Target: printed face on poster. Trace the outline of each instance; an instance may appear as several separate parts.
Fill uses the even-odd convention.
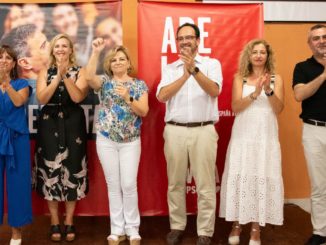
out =
[[[75,3],[41,4],[32,3],[24,4],[0,4],[0,17],[2,25],[0,25],[0,44],[6,44],[12,47],[15,51],[18,57],[17,65],[19,77],[27,79],[33,89],[33,93],[29,101],[29,129],[32,136],[36,134],[36,116],[39,106],[35,94],[37,77],[40,71],[48,66],[49,56],[49,43],[53,37],[60,33],[67,33],[72,40],[74,44],[75,53],[78,65],[85,66],[91,53],[91,46],[92,40],[96,37],[102,37],[105,41],[106,46],[102,53],[97,72],[103,73],[102,62],[107,51],[111,48],[117,45],[122,45],[121,3],[121,2],[105,2],[96,3],[91,2],[87,3]],[[95,112],[95,106],[98,102],[97,96],[91,93],[83,103],[88,125],[88,131],[92,137],[94,130],[92,118]]]

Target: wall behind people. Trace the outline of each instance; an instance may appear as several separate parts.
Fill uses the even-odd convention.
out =
[[[307,31],[313,23],[265,23],[264,30],[264,37],[273,47],[276,57],[276,64],[277,72],[283,75],[285,90],[285,108],[279,117],[279,128],[282,153],[282,158],[285,193],[285,198],[290,199],[302,199],[309,198],[310,189],[305,160],[301,143],[301,130],[302,124],[297,116],[300,111],[300,104],[294,100],[292,88],[292,74],[294,66],[298,61],[310,56],[310,52],[306,42]],[[136,13],[137,0],[123,0],[123,18],[122,18],[124,33],[124,43],[131,51],[136,70],[138,72],[137,62],[138,58],[137,43],[137,11]],[[188,3],[199,2],[194,0],[160,0],[157,2],[190,2]],[[144,2],[149,1],[151,0],[144,0]]]
[[[292,82],[292,73],[294,66],[298,61],[310,56],[310,53],[306,41],[307,31],[313,23],[266,23],[264,28],[265,32],[264,36],[270,43],[275,51],[276,59],[277,72],[283,75],[285,86],[285,108],[279,117],[280,123],[280,136],[283,158],[283,172],[285,188],[285,197],[289,199],[295,199],[308,198],[310,190],[303,151],[301,144],[301,129],[302,125],[298,117],[300,110],[300,104],[294,101],[291,84]],[[122,0],[122,23],[124,32],[123,39],[123,43],[129,48],[136,73],[138,70],[137,62],[138,55],[137,44],[137,8],[138,0]],[[195,0],[155,0],[159,2],[199,2]],[[32,2],[45,3],[50,1],[40,0],[39,1],[32,0],[24,2]],[[72,0],[68,2],[87,2],[84,0]],[[13,0],[10,3],[20,3],[23,1]],[[67,2],[63,0],[52,1],[53,2]],[[0,2],[8,2],[10,1],[0,0]]]
[[[302,199],[309,198],[310,189],[305,160],[301,143],[301,130],[302,124],[297,116],[300,111],[300,104],[294,100],[292,88],[292,74],[294,66],[298,61],[310,56],[309,46],[305,45],[306,41],[307,31],[313,23],[265,23],[264,30],[264,38],[273,46],[276,57],[276,64],[277,72],[283,75],[285,90],[285,108],[279,117],[279,128],[282,153],[283,175],[284,179],[285,195],[285,199]],[[138,58],[137,41],[137,14],[136,9],[138,0],[123,0],[123,17],[122,19],[124,32],[124,43],[131,51],[135,66],[135,70],[138,71],[137,62]],[[192,0],[161,0],[160,2],[187,2],[192,3],[198,1]]]
[[[310,189],[305,160],[301,143],[301,133],[302,123],[298,116],[301,112],[300,103],[297,103],[294,99],[292,87],[292,75],[295,64],[299,61],[304,60],[312,55],[307,44],[307,32],[314,23],[265,23],[265,37],[274,48],[276,59],[276,64],[278,73],[282,74],[284,80],[285,94],[285,106],[284,111],[279,115],[280,131],[280,140],[282,148],[283,171],[285,190],[285,197],[289,199],[304,198],[309,197]]]

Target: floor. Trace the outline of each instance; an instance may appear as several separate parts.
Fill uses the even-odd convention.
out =
[[[72,244],[64,241],[58,243],[54,243],[49,240],[49,216],[36,216],[33,223],[23,228],[23,245],[60,244],[97,245],[107,245],[106,238],[109,232],[109,217],[76,217],[75,222],[77,233],[77,238]],[[274,226],[268,225],[262,229],[261,233],[262,245],[302,245],[310,235],[312,229],[309,214],[298,207],[287,203],[284,208],[284,226]],[[142,237],[142,245],[161,245],[165,244],[165,237],[169,230],[169,222],[167,216],[154,217],[142,217],[141,222],[140,233]],[[227,244],[227,240],[228,234],[231,228],[231,223],[226,222],[218,217],[216,221],[215,233],[213,239],[213,244],[218,245]],[[184,245],[189,245],[196,244],[196,216],[188,216],[188,223],[185,236],[182,243]],[[0,227],[0,245],[5,245],[9,244],[11,233],[10,227],[6,223]],[[240,244],[248,244],[249,238],[249,225],[243,227]],[[126,245],[129,243],[124,241],[121,245]]]

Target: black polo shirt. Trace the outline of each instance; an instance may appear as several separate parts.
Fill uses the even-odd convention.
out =
[[[302,113],[300,114],[300,118],[305,119],[312,119],[322,121],[326,121],[326,80],[315,93],[315,94],[308,98],[302,101]],[[312,57],[300,63],[296,64],[293,74],[293,87],[296,85],[301,83],[306,84],[313,80],[321,74],[325,68],[324,66],[317,62],[313,56]]]

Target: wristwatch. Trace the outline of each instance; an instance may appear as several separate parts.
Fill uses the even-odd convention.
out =
[[[135,99],[131,96],[129,96],[129,101],[127,103],[129,106],[134,100]]]
[[[190,74],[194,76],[200,71],[198,67],[195,67],[192,73]]]

